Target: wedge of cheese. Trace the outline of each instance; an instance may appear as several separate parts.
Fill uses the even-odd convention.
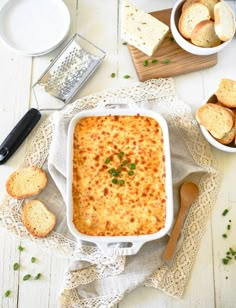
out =
[[[152,56],[155,51],[161,43],[169,31],[169,27],[160,21],[149,14],[145,12],[138,9],[132,5],[126,0],[123,0],[122,6],[121,29],[121,38],[131,45],[132,45],[147,55]]]

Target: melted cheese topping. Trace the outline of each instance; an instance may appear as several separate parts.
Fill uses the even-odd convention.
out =
[[[76,126],[74,132],[73,157],[73,221],[76,228],[83,234],[100,236],[139,235],[155,233],[164,227],[165,223],[166,213],[165,168],[165,159],[163,151],[163,137],[162,130],[157,121],[149,117],[136,115],[138,116],[103,116],[83,118]],[[122,185],[114,184],[113,181],[122,181]],[[120,171],[115,175],[111,173],[113,169]]]

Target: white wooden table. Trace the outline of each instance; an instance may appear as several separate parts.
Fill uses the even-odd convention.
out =
[[[118,306],[122,308],[171,307],[231,308],[236,307],[236,260],[227,266],[222,264],[222,259],[229,247],[236,249],[236,191],[235,187],[236,177],[236,155],[213,150],[223,171],[223,179],[210,222],[201,243],[189,282],[183,299],[174,299],[155,289],[139,288],[127,296]],[[59,307],[58,297],[64,274],[69,262],[49,255],[38,248],[12,238],[5,230],[0,230],[0,307],[38,308]],[[102,67],[78,94],[76,98],[110,88],[127,85],[138,80],[127,47],[123,45],[119,36],[120,20],[119,11],[121,0],[88,0],[64,0],[70,11],[72,20],[70,34],[78,32],[106,51],[107,55]],[[50,61],[58,52],[60,47],[55,51],[47,55],[33,58],[16,55],[0,44],[0,143],[5,138],[7,134],[32,104],[31,85],[47,67]],[[210,69],[175,77],[176,91],[178,96],[189,104],[194,112],[208,94],[215,89],[220,79],[226,77],[236,79],[236,38],[230,46],[218,54],[218,64]],[[21,163],[26,147],[26,141],[13,157],[4,165],[0,166],[0,195],[4,195],[6,178]],[[131,0],[133,4],[142,9],[149,12],[172,7],[175,1],[171,0],[160,1],[156,0]],[[222,234],[226,231],[227,221],[222,218],[222,213],[225,208],[230,208],[228,219],[232,220],[230,233],[227,239],[223,239]],[[21,277],[30,272],[40,272],[44,275],[40,281],[23,281]],[[17,262],[21,264],[21,271],[13,271],[12,266]],[[5,298],[3,294],[8,288],[12,292],[9,298]],[[32,265],[31,260],[32,255],[37,258],[37,262]],[[21,253],[17,248],[20,244],[25,248]],[[132,77],[128,79],[122,78],[126,73]],[[109,77],[113,72],[117,74],[115,78]],[[230,1],[230,5],[235,6],[235,1]],[[0,4],[6,1],[0,0]]]

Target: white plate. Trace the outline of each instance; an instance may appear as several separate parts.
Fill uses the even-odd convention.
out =
[[[12,50],[20,54],[30,56],[38,56],[49,52],[56,48],[65,38],[69,30],[70,24],[70,15],[67,7],[62,0],[8,0],[6,4],[0,9],[0,39]]]

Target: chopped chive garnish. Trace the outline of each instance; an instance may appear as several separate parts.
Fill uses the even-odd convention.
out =
[[[111,175],[116,177],[120,175],[119,174],[122,172],[120,171],[114,171],[114,173],[113,171]]]
[[[156,59],[152,59],[151,63],[152,62],[154,64],[158,62],[160,60]]]
[[[4,294],[5,297],[9,297],[11,293],[10,289],[9,291],[8,289]]]
[[[233,258],[229,256],[225,257],[230,260]]]
[[[130,176],[134,175],[134,171],[130,170],[129,172],[128,170],[128,175]]]
[[[112,181],[113,184],[117,184],[118,182],[119,181],[115,178],[113,178]]]
[[[120,167],[121,165],[121,167],[126,165],[130,162],[128,160],[124,160],[121,164]]]
[[[223,264],[228,264],[229,260],[230,259],[223,258],[222,260]]]
[[[110,158],[106,158],[105,163],[105,164],[109,164],[111,160]]]
[[[31,258],[31,263],[35,263],[37,259],[34,257]]]
[[[108,170],[109,175],[110,174],[114,174],[112,173],[116,172],[116,169],[114,168],[112,168]]]
[[[227,238],[227,235],[225,234],[222,235],[223,238]]]
[[[14,263],[13,267],[14,271],[18,270],[20,266],[19,263]]]
[[[123,78],[128,79],[130,78],[130,75],[124,75]]]
[[[227,229],[230,230],[231,229],[231,225],[227,225]]]
[[[149,64],[148,60],[144,60],[143,64],[144,66],[148,66]]]
[[[123,180],[119,180],[118,183],[118,185],[122,185],[121,186],[125,184],[125,181]]]
[[[32,275],[28,274],[24,276],[23,279],[25,281],[30,279],[32,277],[30,276]]]
[[[125,153],[121,151],[122,152],[120,152],[116,155],[120,158],[122,158],[123,157]]]
[[[232,248],[229,248],[229,252],[233,255],[236,254],[236,250],[235,252]]]
[[[34,278],[34,280],[37,280],[41,278],[41,273],[38,273]]]
[[[111,74],[111,78],[113,78],[117,75],[114,73],[113,73]]]
[[[162,61],[163,64],[167,64],[171,61],[168,59],[166,59]]]
[[[175,40],[173,39],[175,38],[171,37],[170,36],[169,41],[173,42]]]
[[[224,216],[226,216],[229,211],[228,209],[225,209],[222,214]]]
[[[130,169],[134,170],[135,168],[136,170],[136,164],[132,163],[130,165]]]
[[[122,45],[127,45],[127,42],[123,42]]]
[[[19,251],[23,251],[24,249],[25,248],[19,245],[18,248]]]

